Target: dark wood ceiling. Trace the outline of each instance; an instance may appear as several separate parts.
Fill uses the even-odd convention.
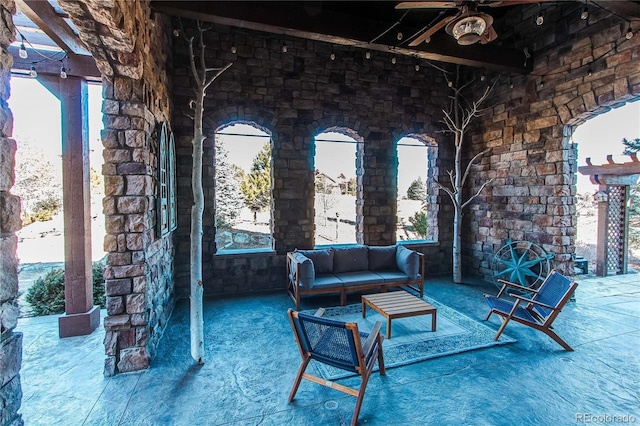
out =
[[[499,39],[484,45],[479,43],[469,46],[461,46],[443,30],[436,32],[428,43],[421,43],[414,47],[409,46],[410,42],[423,31],[436,23],[444,16],[456,14],[457,8],[440,8],[404,10],[396,9],[397,1],[285,1],[281,2],[261,1],[190,1],[152,0],[152,7],[156,10],[175,16],[273,33],[281,37],[299,37],[332,43],[388,52],[437,61],[455,63],[504,71],[527,73],[531,71],[533,61],[524,61],[523,50]],[[513,8],[538,8],[539,1],[547,8],[574,3],[578,13],[585,4],[584,0],[566,0],[562,2],[546,0],[495,1],[493,7],[488,6],[489,0],[478,8],[494,17],[494,28],[500,30],[502,17]],[[601,2],[609,10],[626,17],[640,17],[640,1],[589,1],[589,7],[596,8]],[[402,40],[398,40],[397,35],[399,31],[403,34]],[[455,1],[457,4],[478,2]],[[444,1],[431,3],[452,4]]]
[[[523,61],[523,50],[515,46],[511,40],[498,39],[484,45],[477,43],[471,46],[461,46],[443,30],[436,32],[429,43],[421,43],[414,47],[408,46],[415,37],[448,14],[456,14],[457,8],[433,8],[407,11],[396,9],[397,1],[221,1],[151,0],[152,9],[171,15],[272,33],[278,37],[299,37],[359,48],[388,52],[431,60],[481,67],[503,71],[527,73],[531,71],[532,61]],[[20,12],[16,17],[18,30],[29,34],[28,50],[33,42],[66,51],[66,60],[73,75],[100,76],[71,21],[55,0],[15,0]],[[484,0],[480,9],[494,17],[494,26],[500,34],[503,16],[515,8],[538,8],[535,0],[519,0],[500,1]],[[586,0],[590,8],[604,8],[622,19],[640,19],[640,1]],[[573,3],[578,9],[585,4],[585,0],[537,0],[549,8]],[[18,46],[14,44],[9,48],[14,57],[14,69],[28,70],[31,64],[18,56]],[[447,4],[479,3],[457,0],[453,2],[427,2]],[[59,72],[59,65],[43,63],[43,66],[53,66],[51,73]],[[486,3],[500,3],[500,7],[489,7]],[[397,39],[398,31],[403,33],[402,41]]]

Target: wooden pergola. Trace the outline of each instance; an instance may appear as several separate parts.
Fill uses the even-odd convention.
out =
[[[607,155],[607,164],[593,165],[590,158],[586,158],[587,166],[578,167],[578,171],[584,175],[589,175],[592,183],[599,186],[594,196],[598,204],[597,256],[596,265],[596,275],[627,274],[629,229],[629,202],[630,186],[640,184],[640,162],[635,153],[629,156],[632,161],[623,163],[615,163],[611,155]]]

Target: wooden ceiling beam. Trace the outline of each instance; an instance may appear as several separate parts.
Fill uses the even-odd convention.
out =
[[[391,53],[390,47],[397,46],[398,41],[392,31],[374,41],[375,37],[389,29],[395,22],[383,22],[321,10],[317,14],[311,15],[302,7],[290,2],[252,2],[250,7],[240,2],[164,1],[152,1],[152,6],[155,10],[173,16],[199,20],[212,23],[272,33],[282,37],[287,36],[303,38],[336,44],[386,52]],[[393,53],[435,61],[485,68],[504,72],[527,73],[532,72],[533,58],[526,60],[523,50],[497,47],[490,44],[483,45],[461,46],[451,37],[445,34],[434,34],[430,44],[423,43],[411,49],[402,45],[393,48]],[[403,27],[406,32],[412,31]]]
[[[16,6],[50,38],[62,49],[80,55],[90,55],[89,51],[67,23],[62,17],[58,15],[53,7],[48,1],[36,0],[16,0]]]
[[[89,80],[100,80],[102,76],[95,63],[95,60],[90,56],[68,54],[64,62],[55,59],[49,60],[44,60],[37,52],[30,48],[26,48],[28,56],[27,60],[19,57],[19,47],[15,46],[9,46],[9,52],[13,57],[12,71],[27,74],[31,66],[35,64],[36,70],[39,74],[59,75],[63,64],[64,64],[67,74],[71,76],[83,77]],[[50,56],[54,52],[48,52]],[[61,60],[63,55],[59,55]]]

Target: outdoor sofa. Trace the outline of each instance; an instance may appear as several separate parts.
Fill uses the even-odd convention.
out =
[[[345,306],[347,292],[376,291],[383,292],[392,287],[404,287],[422,297],[424,293],[424,255],[402,245],[378,246],[354,245],[355,246],[334,247],[309,250],[298,250],[287,253],[287,270],[288,292],[296,306],[296,310],[300,310],[300,299],[304,296],[335,293],[339,293],[341,306]]]

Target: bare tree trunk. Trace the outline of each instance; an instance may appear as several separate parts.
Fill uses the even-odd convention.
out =
[[[191,354],[194,360],[201,364],[204,363],[204,329],[202,300],[203,296],[202,271],[202,237],[203,231],[202,220],[204,209],[204,197],[202,181],[202,162],[204,137],[202,127],[204,92],[203,89],[197,93],[195,104],[194,135],[192,140],[193,150],[192,187],[194,202],[191,212],[191,232],[190,237],[191,241],[190,256],[191,262],[190,281],[191,285],[190,292],[190,320]]]
[[[434,180],[435,185],[448,194],[454,206],[452,255],[453,269],[452,279],[456,283],[462,283],[462,271],[461,240],[463,209],[477,197],[487,185],[491,183],[492,179],[484,182],[475,194],[466,201],[463,200],[463,189],[471,169],[478,159],[489,151],[488,149],[474,156],[464,168],[462,164],[462,149],[466,130],[473,118],[477,117],[480,113],[479,105],[485,100],[491,88],[487,88],[482,96],[476,101],[468,104],[466,108],[460,104],[462,90],[465,86],[461,88],[451,82],[450,86],[454,91],[450,112],[444,111],[444,120],[450,132],[454,134],[455,153],[454,164],[454,170],[448,171],[450,188],[442,184],[438,180]]]
[[[191,356],[200,364],[204,364],[204,331],[203,306],[202,255],[203,215],[204,209],[204,197],[202,181],[202,170],[203,142],[205,138],[203,130],[204,100],[207,88],[218,76],[232,65],[231,63],[222,68],[212,69],[206,67],[205,58],[205,46],[203,40],[203,34],[204,30],[198,21],[199,49],[199,69],[196,64],[193,46],[194,38],[189,38],[190,63],[193,76],[196,83],[195,88],[196,98],[191,105],[194,110],[194,132],[192,142],[192,189],[194,203],[191,210],[190,255],[191,266],[190,275],[190,332]],[[214,71],[214,75],[208,77],[208,73]]]

